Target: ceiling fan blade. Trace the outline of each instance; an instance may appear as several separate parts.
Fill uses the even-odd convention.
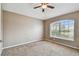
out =
[[[52,9],[56,7],[48,5],[47,6],[47,7]]]
[[[43,12],[46,10],[42,9],[42,13]]]
[[[40,7],[42,6],[37,6],[35,7],[33,8],[35,9]]]

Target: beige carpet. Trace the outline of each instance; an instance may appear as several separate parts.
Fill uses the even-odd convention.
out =
[[[79,57],[79,50],[74,49],[70,48],[60,45],[53,43],[52,43],[45,41],[38,41],[40,42],[28,43],[30,44],[21,45],[16,47],[5,49],[3,50],[2,55],[3,56],[77,56],[78,55]]]

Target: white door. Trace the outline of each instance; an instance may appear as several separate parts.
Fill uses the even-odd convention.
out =
[[[2,43],[0,39],[0,55],[1,57],[2,49]]]
[[[0,5],[0,56],[2,52],[2,26],[1,15],[1,2]]]

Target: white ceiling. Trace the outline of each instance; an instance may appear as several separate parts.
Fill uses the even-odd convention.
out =
[[[55,6],[55,9],[46,9],[44,13],[42,13],[41,8],[35,9],[32,8],[37,5],[39,4],[29,3],[4,3],[3,5],[2,3],[2,8],[5,10],[17,13],[28,16],[40,19],[41,20],[46,20],[46,19],[55,17],[61,15],[66,14],[71,12],[78,11],[79,9],[79,3],[53,3],[49,5]]]

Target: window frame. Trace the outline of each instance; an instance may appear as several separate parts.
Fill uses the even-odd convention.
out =
[[[73,19],[60,19],[58,20],[54,21],[56,20],[49,22],[48,29],[48,35],[49,39],[55,39],[53,40],[59,39],[69,41],[74,41],[75,37],[75,20]],[[73,20],[74,22],[74,34],[73,32],[74,37],[73,40],[69,40],[66,38],[59,37],[55,36],[50,37],[50,25],[51,23],[61,21],[62,20]]]

